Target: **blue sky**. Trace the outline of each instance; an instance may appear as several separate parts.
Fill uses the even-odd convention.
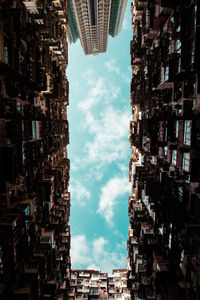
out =
[[[131,78],[130,59],[130,41],[132,37],[130,14],[130,7],[131,1],[128,1],[123,27],[119,35],[115,38],[109,37],[107,53],[96,56],[85,56],[79,41],[69,46],[69,63],[67,71],[70,86],[69,93],[69,99],[68,116],[70,128],[70,144],[68,148],[68,154],[71,163],[70,178],[71,204],[71,215],[70,219],[71,231],[71,251],[72,265],[74,269],[81,268],[85,269],[92,268],[111,273],[113,268],[125,268],[127,255],[126,246],[128,227],[128,211],[127,204],[131,189],[128,179],[129,158],[131,153],[128,138],[131,115],[130,102],[130,82]]]

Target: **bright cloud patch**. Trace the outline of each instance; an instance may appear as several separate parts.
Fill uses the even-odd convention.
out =
[[[90,191],[87,190],[84,185],[79,182],[80,181],[75,180],[71,180],[70,183],[69,189],[71,193],[72,204],[73,203],[77,204],[81,206],[87,205],[86,204],[87,202],[91,197]]]
[[[126,258],[123,252],[124,248],[124,242],[122,242],[123,246],[122,248],[118,243],[113,251],[109,251],[109,242],[102,236],[92,241],[88,241],[85,235],[78,235],[76,236],[72,236],[72,250],[71,248],[72,266],[76,264],[76,268],[83,268],[83,266],[87,265],[86,269],[95,269],[110,273],[111,274],[113,269],[120,268],[124,268],[126,264]]]
[[[120,74],[120,70],[118,66],[117,68],[117,64],[116,59],[112,59],[110,60],[105,62],[105,65],[108,71],[111,72],[115,72],[116,74]]]
[[[88,243],[86,239],[85,235],[79,235],[75,236],[72,236],[71,239],[71,255],[73,264],[77,266],[80,265],[90,263],[90,258],[88,254],[89,254]]]
[[[96,74],[93,69],[89,69],[91,70],[86,71],[82,79],[86,81],[85,82],[87,89],[85,90],[88,90],[86,98],[78,103],[78,108],[86,112],[91,110],[96,106],[103,103],[104,105],[109,103],[119,97],[120,91],[120,87],[112,82],[112,80],[107,80],[105,76],[103,77],[99,76],[99,74]]]
[[[99,119],[95,119],[91,113],[87,112],[86,122],[89,132],[93,135],[92,141],[88,142],[86,146],[89,161],[95,163],[97,168],[99,168],[106,164],[110,163],[114,161],[119,161],[124,159],[127,155],[129,150],[127,146],[127,142],[129,121],[129,111],[125,111],[123,112],[113,107],[109,107],[101,114]]]
[[[85,166],[89,164],[94,166],[92,171],[98,170],[104,166],[115,161],[121,161],[128,156],[129,148],[127,147],[128,139],[129,121],[131,117],[129,107],[123,108],[125,105],[119,105],[120,101],[124,103],[121,98],[121,94],[119,86],[113,83],[111,79],[107,80],[106,76],[101,78],[92,68],[85,73],[84,77],[88,87],[87,97],[78,104],[78,108],[82,111],[84,122],[82,121],[84,130],[85,128],[90,135],[89,143],[88,141],[84,146],[86,156],[81,166]],[[120,74],[115,58],[105,63],[108,70]]]
[[[107,223],[111,225],[113,225],[113,223],[114,209],[117,203],[117,198],[120,197],[124,196],[126,193],[130,193],[130,184],[128,181],[127,177],[119,178],[121,177],[117,177],[110,179],[103,187],[101,191],[100,200],[98,210],[97,212],[104,217]]]
[[[73,269],[98,269],[104,272],[111,273],[114,268],[126,268],[126,239],[128,226],[127,206],[127,194],[131,192],[128,186],[128,165],[130,154],[130,145],[128,140],[129,128],[131,118],[130,99],[130,81],[132,69],[130,67],[130,51],[128,47],[121,48],[121,45],[129,45],[132,34],[131,23],[129,31],[125,30],[127,23],[123,25],[122,33],[127,34],[126,38],[120,35],[115,39],[110,39],[107,53],[95,57],[82,55],[82,49],[76,50],[75,46],[69,47],[70,64],[67,70],[70,84],[70,103],[68,113],[70,128],[70,144],[68,149],[71,162],[70,168],[71,210],[71,253]],[[80,43],[76,46],[81,48]]]
[[[88,94],[87,99],[83,101],[79,102],[79,103],[78,107],[83,110],[87,110],[91,109],[94,104],[96,105],[101,99],[107,95],[107,92],[105,88],[104,79],[100,77],[96,80],[91,80],[93,79],[88,80],[88,85],[91,86],[90,91]]]
[[[105,62],[106,69],[110,72],[112,72],[116,73],[116,74],[121,76],[121,78],[124,82],[129,84],[130,82],[130,74],[129,69],[127,73],[123,73],[121,72],[119,67],[118,66],[116,59],[112,59],[110,60]]]

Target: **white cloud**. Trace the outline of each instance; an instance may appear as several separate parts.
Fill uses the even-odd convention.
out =
[[[73,158],[74,159],[70,161],[70,169],[71,171],[75,171],[79,170],[82,163],[81,157],[80,159],[79,157],[74,155]]]
[[[126,264],[126,256],[124,253],[125,246],[125,241],[122,241],[123,248],[118,242],[113,250],[109,250],[109,242],[105,238],[101,236],[97,238],[92,241],[88,241],[85,235],[78,235],[76,236],[72,236],[71,241],[71,252],[72,264],[73,268],[79,269],[79,268],[100,270],[104,272],[111,274],[113,269],[120,268],[125,268]]]
[[[109,80],[106,80],[106,78],[95,74],[94,70],[90,69],[91,70],[86,71],[84,75],[84,79],[86,80],[86,84],[88,92],[86,98],[78,103],[78,108],[82,110],[84,112],[90,111],[93,107],[99,103],[101,104],[102,103],[106,104],[110,103],[115,99],[119,97],[120,91],[120,87],[112,82],[109,77]]]
[[[108,224],[113,225],[113,223],[114,209],[117,204],[117,199],[118,197],[122,197],[131,190],[130,184],[127,177],[116,177],[111,179],[105,184],[101,190],[101,192],[98,210],[97,212],[104,218]]]
[[[127,157],[129,149],[128,146],[128,132],[129,128],[130,112],[127,110],[121,111],[113,106],[109,106],[108,108],[104,110],[99,119],[95,119],[94,115],[89,112],[86,115],[86,123],[87,127],[93,138],[91,141],[86,144],[86,149],[88,156],[88,160],[96,164],[96,168],[99,169],[104,165],[110,163],[114,161],[120,161]]]
[[[122,27],[124,30],[128,30],[131,29],[131,23],[129,18],[127,17],[125,17],[123,23]]]
[[[106,240],[102,237],[99,238],[93,241],[93,255],[97,257],[95,258],[99,258],[99,255],[100,257],[102,253],[105,252],[104,248],[107,243],[107,240]]]
[[[71,193],[71,200],[72,204],[77,204],[81,206],[85,206],[88,201],[91,197],[90,191],[87,190],[84,185],[77,180],[72,179],[70,182],[69,189],[69,190]]]
[[[90,263],[90,256],[88,255],[89,253],[88,243],[86,239],[85,235],[79,235],[75,236],[72,236],[71,239],[71,253],[72,261],[74,265],[78,265]]]
[[[110,60],[105,62],[105,65],[107,69],[109,72],[113,72],[120,76],[124,82],[130,84],[131,76],[130,77],[130,73],[129,71],[126,75],[126,73],[123,73],[121,72],[119,67],[118,67],[116,59],[112,59]]]
[[[123,163],[129,154],[129,145],[128,141],[129,125],[131,114],[129,107],[124,108],[127,100],[122,98],[120,87],[110,79],[110,75],[108,77],[101,77],[97,75],[94,69],[87,70],[83,76],[86,83],[87,91],[87,95],[83,100],[78,103],[78,107],[82,112],[82,120],[80,125],[91,135],[88,140],[84,145],[81,163],[77,160],[73,160],[72,165],[72,170],[77,171],[81,168],[87,168],[89,172],[88,172],[87,177],[95,177],[97,181],[102,179],[104,167],[113,162],[119,162]],[[119,71],[116,67],[116,60],[112,58],[111,62],[107,62],[107,67],[114,70],[118,73]]]
[[[79,101],[78,107],[84,111],[90,110],[93,105],[98,103],[102,98],[106,96],[107,92],[105,86],[104,79],[101,77],[100,77],[96,80],[94,80],[88,79],[88,85],[91,87],[88,94],[87,99],[80,102]]]
[[[126,164],[122,164],[124,163],[117,162],[117,166],[121,173],[124,175],[128,174],[129,170],[129,166]]]
[[[120,74],[120,70],[118,66],[117,68],[117,63],[116,58],[115,60],[114,58],[110,60],[105,62],[105,65],[108,71],[111,72],[115,72],[116,74]]]
[[[85,119],[84,124],[85,128],[91,136],[88,142],[86,142],[83,149],[84,157],[80,160],[75,157],[75,158],[71,164],[71,169],[77,172],[81,168],[88,168],[89,172],[87,173],[87,177],[91,175],[95,177],[97,181],[102,179],[103,172],[103,168],[109,166],[107,165],[113,162],[117,162],[116,166],[120,166],[120,170],[126,170],[127,165],[123,167],[124,163],[124,160],[126,160],[130,152],[128,139],[129,128],[129,124],[131,117],[129,109],[120,109],[116,107],[110,105],[104,109],[97,115],[89,111],[85,113]],[[73,189],[75,196],[79,199],[76,189]]]

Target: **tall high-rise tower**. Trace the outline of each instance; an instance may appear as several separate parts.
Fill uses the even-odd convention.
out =
[[[128,0],[68,0],[69,18],[68,35],[70,42],[75,42],[79,38],[80,38],[83,49],[86,55],[89,54],[96,54],[106,52],[107,46],[108,34],[113,37],[117,35],[121,29],[126,7],[127,1]]]

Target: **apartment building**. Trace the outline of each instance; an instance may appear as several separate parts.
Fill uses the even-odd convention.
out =
[[[68,35],[70,42],[75,42],[79,37],[85,54],[96,54],[106,52],[108,39],[108,33],[113,37],[119,34],[122,26],[124,16],[127,3],[127,0],[116,0],[118,1],[110,0],[83,0],[85,1],[77,0],[68,0],[69,18]]]
[[[199,299],[200,295],[199,271],[200,241],[199,205],[200,195],[200,123],[199,46],[200,5],[198,1],[166,1],[162,0],[150,1],[135,1],[132,5],[132,16],[133,38],[130,45],[132,76],[130,96],[130,102],[132,109],[132,117],[129,136],[132,152],[129,168],[129,179],[132,184],[132,191],[128,203],[128,210],[130,222],[127,245],[128,253],[128,285],[133,299]]]
[[[112,275],[108,275],[108,273],[104,273],[96,270],[75,270],[71,269],[70,286],[68,297],[69,300],[82,299],[88,299],[93,300],[97,299],[106,300],[116,299],[121,300],[127,300],[131,299],[130,296],[130,292],[127,287],[127,273],[126,269],[119,269],[113,270]]]
[[[200,207],[200,69],[200,5],[198,1],[145,0],[139,1],[135,0],[131,7],[132,12],[133,39],[130,45],[132,76],[130,98],[132,113],[129,138],[132,153],[129,168],[129,179],[132,184],[132,191],[128,201],[128,214],[130,222],[127,245],[128,252],[127,269],[114,269],[112,275],[94,270],[71,270],[70,247],[70,195],[68,188],[70,165],[67,150],[69,142],[69,129],[67,117],[67,111],[69,87],[66,72],[68,61],[68,46],[66,38],[67,33],[73,42],[80,37],[85,54],[105,52],[107,44],[107,35],[115,36],[120,30],[127,1],[78,1],[52,0],[38,1],[2,0],[0,4],[0,183],[0,300],[39,300],[113,299],[198,300],[200,296],[200,223],[199,219]]]
[[[68,62],[68,47],[66,38],[67,22],[67,16],[66,1],[57,0],[49,1],[9,1],[0,1],[0,167],[0,289],[0,300],[10,300],[67,299],[71,264],[70,259],[70,228],[69,224],[70,208],[70,195],[68,187],[70,164],[67,155],[67,146],[69,142],[69,131],[67,117],[68,93],[68,83],[65,73]]]

